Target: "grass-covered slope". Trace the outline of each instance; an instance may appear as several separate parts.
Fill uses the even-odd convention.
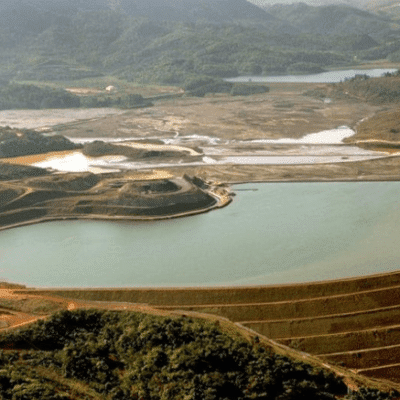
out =
[[[46,321],[40,321],[22,330],[1,335],[0,346],[3,350],[0,354],[0,394],[3,399],[21,400],[26,399],[122,399],[126,400],[135,399],[202,399],[242,399],[317,400],[344,398],[347,389],[343,382],[332,374],[276,354],[255,340],[248,342],[237,333],[227,333],[216,323],[182,317],[164,317],[128,312],[115,312],[95,310],[79,310],[59,312]],[[353,399],[384,399],[395,398],[388,394],[364,390],[346,398]]]

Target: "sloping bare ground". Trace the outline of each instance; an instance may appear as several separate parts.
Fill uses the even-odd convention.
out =
[[[43,317],[34,312],[22,312],[21,309],[24,302],[31,299],[38,299],[34,296],[29,296],[22,294],[18,294],[12,289],[0,289],[0,308],[7,313],[0,315],[0,331],[5,329],[21,327],[36,321]],[[63,309],[62,304],[67,302],[64,300],[57,299],[52,301],[56,304],[60,304],[60,309]],[[40,299],[45,300],[46,296],[40,296]]]
[[[241,327],[248,328],[277,343],[311,355],[325,364],[336,368],[347,367],[356,375],[388,380],[393,387],[400,387],[400,326],[398,317],[400,313],[400,271],[386,274],[332,281],[290,285],[228,288],[128,289],[84,289],[22,290],[17,293],[29,295],[60,296],[79,302],[87,302],[105,307],[146,309],[145,304],[164,312],[194,313],[200,315],[208,314],[229,319]]]
[[[197,318],[210,319],[215,321],[226,331],[233,335],[240,335],[253,342],[257,334],[260,341],[264,346],[284,355],[294,358],[318,367],[328,369],[343,377],[350,389],[356,390],[361,386],[373,387],[386,391],[393,389],[399,390],[400,386],[394,383],[371,379],[365,377],[338,365],[331,364],[324,359],[288,348],[280,343],[271,340],[249,329],[244,322],[234,324],[224,317],[211,314],[199,309],[193,311],[191,306],[185,307],[176,306],[170,309],[163,309],[163,307],[151,307],[147,305],[128,302],[119,302],[82,300],[75,298],[77,292],[91,298],[90,291],[69,291],[69,297],[60,296],[61,292],[56,290],[35,290],[29,289],[19,290],[13,289],[6,291],[0,291],[0,301],[3,297],[9,300],[34,299],[41,299],[45,301],[52,301],[58,304],[60,309],[66,309],[70,310],[82,308],[94,308],[112,310],[128,310],[159,315],[185,315]],[[197,298],[206,300],[208,293],[213,293],[211,297],[223,299],[227,296],[219,296],[224,293],[232,300],[243,300],[243,293],[248,293],[250,297],[259,299],[259,295],[266,294],[271,290],[272,296],[280,298],[287,292],[290,297],[299,295],[306,288],[299,285],[288,286],[255,288],[240,288],[236,291],[232,289],[215,289],[210,291],[206,289],[193,290],[189,289],[172,289],[168,291],[147,289],[139,290],[124,289],[123,292],[145,292],[150,299],[155,294],[154,300],[162,298],[175,302],[177,297],[192,302]],[[1,330],[18,328],[33,322],[40,318],[45,318],[52,313],[45,315],[39,315],[32,313],[24,318],[10,320],[9,326]],[[387,281],[387,277],[377,277],[378,286]],[[108,289],[104,292],[111,293],[117,298],[120,291]],[[348,279],[347,287],[353,287],[357,282]],[[314,288],[316,293],[323,289],[316,284]],[[363,285],[370,285],[371,281],[364,280]],[[49,371],[43,370],[44,375]]]
[[[365,119],[358,124],[356,135],[344,140],[348,143],[358,143],[364,141],[368,141],[375,140],[383,143],[387,142],[389,148],[395,144],[400,145],[400,112],[397,107],[393,107],[394,109],[379,112],[375,115]]]

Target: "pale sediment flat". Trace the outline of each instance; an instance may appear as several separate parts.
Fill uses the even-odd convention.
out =
[[[26,163],[43,168],[51,168],[55,170],[67,172],[82,172],[87,171],[95,173],[152,168],[199,166],[211,164],[220,165],[232,164],[237,165],[297,165],[338,163],[370,160],[387,156],[385,152],[374,151],[361,149],[355,146],[345,146],[341,142],[355,133],[352,129],[344,126],[306,135],[299,139],[265,139],[224,141],[224,143],[212,137],[195,135],[182,138],[178,135],[171,139],[164,140],[167,144],[139,143],[132,138],[126,141],[108,139],[107,141],[118,145],[153,151],[173,150],[182,152],[193,156],[200,156],[202,151],[204,156],[199,160],[192,161],[187,159],[181,160],[174,158],[168,161],[151,159],[134,161],[123,156],[108,155],[101,157],[90,157],[83,155],[80,151],[64,152],[60,155],[52,154],[37,162],[31,163],[32,158],[18,158],[18,162]],[[75,138],[74,141],[78,143],[85,143],[92,140],[88,138]],[[198,151],[189,147],[191,138],[197,145]],[[267,148],[272,145],[278,145],[277,148]],[[204,148],[201,143],[208,143]]]
[[[51,127],[60,124],[75,122],[75,121],[90,120],[101,118],[105,116],[124,113],[125,111],[112,108],[103,108],[81,109],[54,109],[32,110],[4,110],[0,111],[0,126],[9,126],[13,128],[41,129],[46,129],[51,130]]]

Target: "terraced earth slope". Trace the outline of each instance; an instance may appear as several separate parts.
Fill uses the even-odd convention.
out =
[[[200,179],[186,176],[174,176],[166,173],[163,178],[160,170],[155,173],[149,172],[144,173],[126,172],[96,175],[89,173],[56,174],[30,177],[18,180],[13,180],[6,176],[6,181],[0,182],[0,230],[26,224],[53,220],[86,218],[95,219],[155,219],[168,218],[199,213],[228,204],[231,198],[227,189],[219,185],[213,186]]]
[[[21,291],[38,295],[60,296],[82,300],[95,300],[109,303],[120,302],[146,304],[159,309],[216,314],[269,338],[277,343],[315,356],[325,363],[349,368],[359,375],[379,379],[389,380],[395,385],[400,384],[400,272],[390,273],[342,280],[277,286],[214,288],[144,289],[65,289]]]

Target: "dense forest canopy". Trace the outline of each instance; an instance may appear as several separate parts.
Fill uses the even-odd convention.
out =
[[[344,5],[316,7],[305,4],[277,5],[264,9],[244,0],[180,0],[172,2],[156,0],[19,0],[0,3],[0,83],[9,80],[25,81],[29,80],[64,81],[106,75],[113,75],[130,81],[181,85],[193,76],[230,77],[240,75],[262,75],[314,72],[382,58],[395,59],[400,49],[400,24],[386,17]]]
[[[0,363],[0,395],[2,399],[18,400],[33,399],[49,400],[88,399],[106,398],[111,400],[167,400],[171,399],[210,400],[268,400],[332,400],[343,398],[348,390],[342,380],[333,374],[276,354],[255,340],[252,344],[237,336],[224,333],[217,324],[184,317],[167,318],[128,312],[108,312],[96,310],[80,310],[72,312],[64,311],[23,330],[2,335],[0,344]],[[344,397],[349,400],[388,400],[396,398],[398,393],[387,393],[362,388],[358,393]]]

